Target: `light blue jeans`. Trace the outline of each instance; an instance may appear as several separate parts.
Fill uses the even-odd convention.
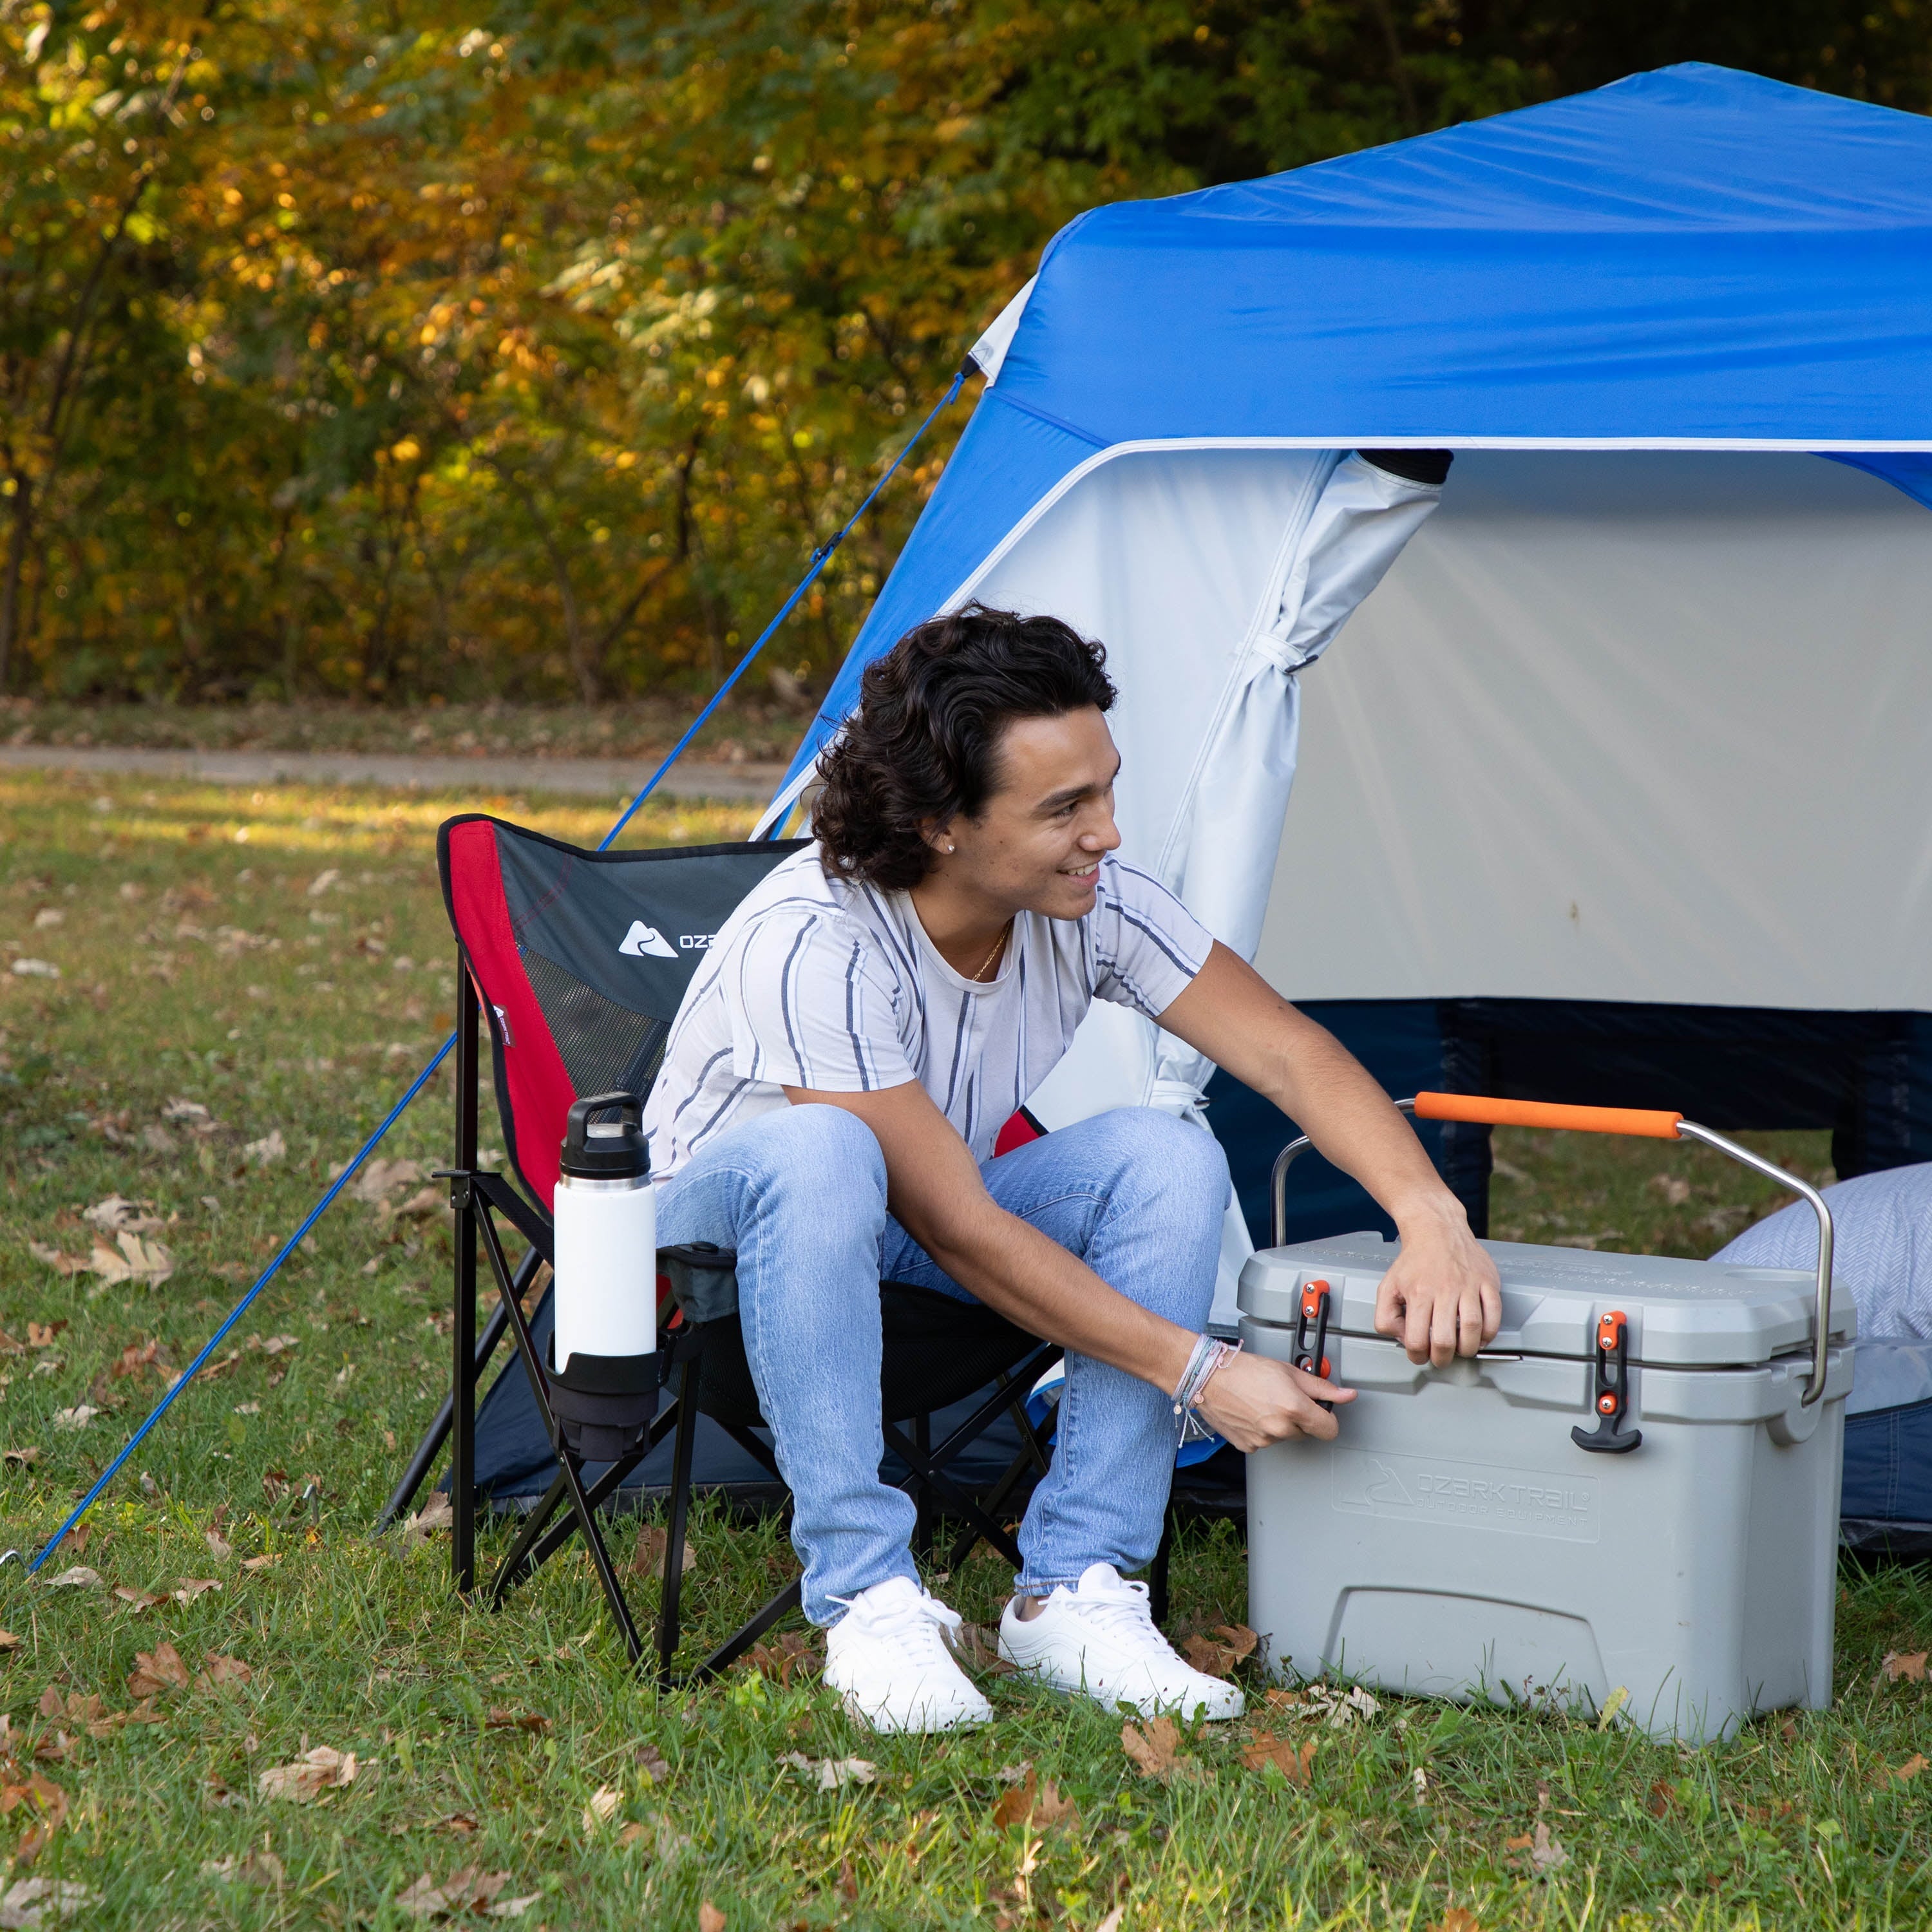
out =
[[[910,1497],[882,1483],[880,1280],[897,1280],[970,1300],[887,1213],[884,1156],[871,1130],[844,1109],[818,1103],[776,1110],[723,1135],[662,1187],[657,1237],[665,1245],[706,1240],[736,1252],[741,1322],[749,1367],[794,1505],[792,1540],[804,1564],[803,1609],[814,1624],[836,1622],[844,1598],[896,1575],[916,1578],[909,1545],[916,1513]],[[1150,1108],[1113,1111],[1054,1132],[982,1166],[993,1199],[1078,1256],[1120,1294],[1194,1333],[1204,1327],[1213,1297],[1229,1180],[1225,1156],[1210,1133]],[[1019,1533],[1022,1592],[1044,1594],[1104,1560],[1125,1574],[1143,1568],[1157,1550],[1178,1433],[1169,1394],[1100,1361],[1070,1353],[1050,1473],[1036,1487]]]

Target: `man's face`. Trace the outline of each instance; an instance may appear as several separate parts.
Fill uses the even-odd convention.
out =
[[[1090,913],[1095,902],[1099,859],[1121,843],[1113,814],[1113,787],[1121,762],[1101,711],[1088,706],[1057,717],[1018,719],[1008,724],[1000,742],[996,786],[976,820],[960,817],[940,830],[938,843],[947,883],[1010,911],[1027,910],[1072,920]]]

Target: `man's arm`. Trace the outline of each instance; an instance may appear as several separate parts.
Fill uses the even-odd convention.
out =
[[[977,1298],[1030,1333],[1123,1370],[1166,1393],[1180,1384],[1196,1336],[1123,1296],[1072,1255],[992,1200],[966,1144],[917,1083],[854,1094],[784,1088],[792,1104],[826,1104],[846,1108],[871,1127],[886,1156],[890,1210],[942,1270]],[[1213,1376],[1198,1406],[1210,1426],[1244,1451],[1297,1436],[1333,1438],[1337,1426],[1321,1402],[1349,1400],[1352,1394],[1281,1364],[1244,1355],[1230,1358]]]
[[[1217,942],[1204,968],[1160,1016],[1159,1024],[1265,1096],[1304,1129],[1322,1155],[1360,1183],[1395,1222],[1402,1250],[1378,1291],[1376,1326],[1385,1334],[1400,1334],[1412,1360],[1444,1366],[1456,1352],[1471,1356],[1496,1334],[1501,1318],[1500,1288],[1493,1263],[1468,1232],[1466,1214],[1437,1174],[1413,1131],[1373,1079],[1330,1034],[1296,1010],[1240,958]]]

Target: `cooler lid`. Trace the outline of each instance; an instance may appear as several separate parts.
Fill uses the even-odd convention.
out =
[[[1502,1322],[1490,1351],[1589,1360],[1600,1316],[1620,1310],[1629,1324],[1630,1359],[1649,1366],[1747,1366],[1810,1348],[1816,1282],[1813,1273],[1664,1256],[1581,1251],[1508,1242],[1483,1242],[1498,1266],[1503,1291]],[[1330,1285],[1332,1330],[1346,1335],[1373,1336],[1376,1289],[1400,1246],[1366,1232],[1259,1252],[1247,1261],[1239,1282],[1238,1304],[1243,1312],[1261,1322],[1292,1327],[1304,1284],[1318,1277]],[[1856,1307],[1846,1283],[1834,1282],[1831,1334],[1846,1340],[1856,1335]]]

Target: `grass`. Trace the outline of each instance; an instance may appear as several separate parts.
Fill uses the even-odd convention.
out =
[[[81,704],[56,699],[0,698],[0,743],[84,748],[111,746],[190,751],[257,750],[485,756],[622,758],[646,764],[660,758],[687,725],[696,700],[678,695],[621,700],[595,706],[471,701],[406,709],[350,704],[338,700],[220,704],[166,702]],[[782,696],[768,676],[754,676],[704,727],[693,746],[697,757],[770,762],[789,760],[810,712],[810,700],[796,688]]]
[[[93,1888],[78,1924],[142,1928],[406,1925],[408,1888],[468,1868],[502,1875],[527,1928],[1034,1927],[1182,1928],[1922,1925],[1932,1916],[1931,1780],[1889,1774],[1932,1746],[1925,1684],[1884,1678],[1880,1659],[1932,1646],[1932,1594],[1915,1571],[1843,1576],[1837,1707],[1755,1724],[1730,1743],[1693,1752],[1565,1716],[1469,1711],[1390,1698],[1369,1721],[1319,1730],[1253,1696],[1261,1714],[1187,1743],[1187,1770],[1163,1783],[1136,1774],[1114,1718],[995,1680],[996,1724],[954,1741],[877,1740],[854,1729],[810,1676],[736,1672],[719,1686],[662,1700],[626,1670],[582,1562],[560,1559],[500,1616],[452,1599],[445,1542],[370,1539],[382,1498],[446,1384],[446,1242],[439,1211],[387,1216],[345,1199],[237,1330],[234,1361],[190,1390],[94,1513],[86,1546],[61,1553],[103,1581],[61,1588],[0,1569],[0,1702],[9,1726],[0,1790],[0,1880],[61,1880]],[[37,1546],[108,1457],[449,1025],[454,988],[431,856],[434,824],[455,802],[340,792],[122,784],[0,776],[0,961],[41,959],[61,977],[0,973],[0,1324],[22,1352],[0,1357],[0,1506],[5,1544]],[[1771,1200],[1753,1178],[1690,1150],[1499,1136],[1498,1232],[1703,1252]],[[790,1564],[774,1528],[705,1515],[698,1526],[694,1642],[723,1634]],[[56,1275],[28,1246],[87,1253],[83,1209],[115,1192],[144,1204],[176,1268],[158,1288]],[[1241,1615],[1243,1555],[1226,1525],[1186,1538],[1176,1564],[1177,1615],[1199,1628]],[[128,1677],[165,1640],[199,1674],[209,1653],[246,1662],[248,1683],[159,1690],[143,1724]],[[357,1755],[356,1780],[304,1804],[258,1796],[260,1774],[320,1745]],[[995,1822],[1004,1774],[1028,1761],[1076,1811],[1048,1828]],[[386,1150],[433,1166],[447,1149],[449,1088],[439,1081]],[[1270,1732],[1319,1739],[1306,1786],[1246,1766],[1244,1748]],[[649,839],[728,836],[742,823],[723,811],[647,808],[635,829]],[[983,1556],[946,1587],[969,1616],[992,1621],[1006,1580]],[[877,1781],[821,1793],[786,1758],[871,1760]],[[518,814],[565,838],[593,840],[599,814],[529,799]],[[1563,1856],[1545,1871],[1532,1857],[1539,1823]],[[1822,1148],[1774,1143],[1815,1169]],[[46,1811],[65,1817],[34,1856]]]

